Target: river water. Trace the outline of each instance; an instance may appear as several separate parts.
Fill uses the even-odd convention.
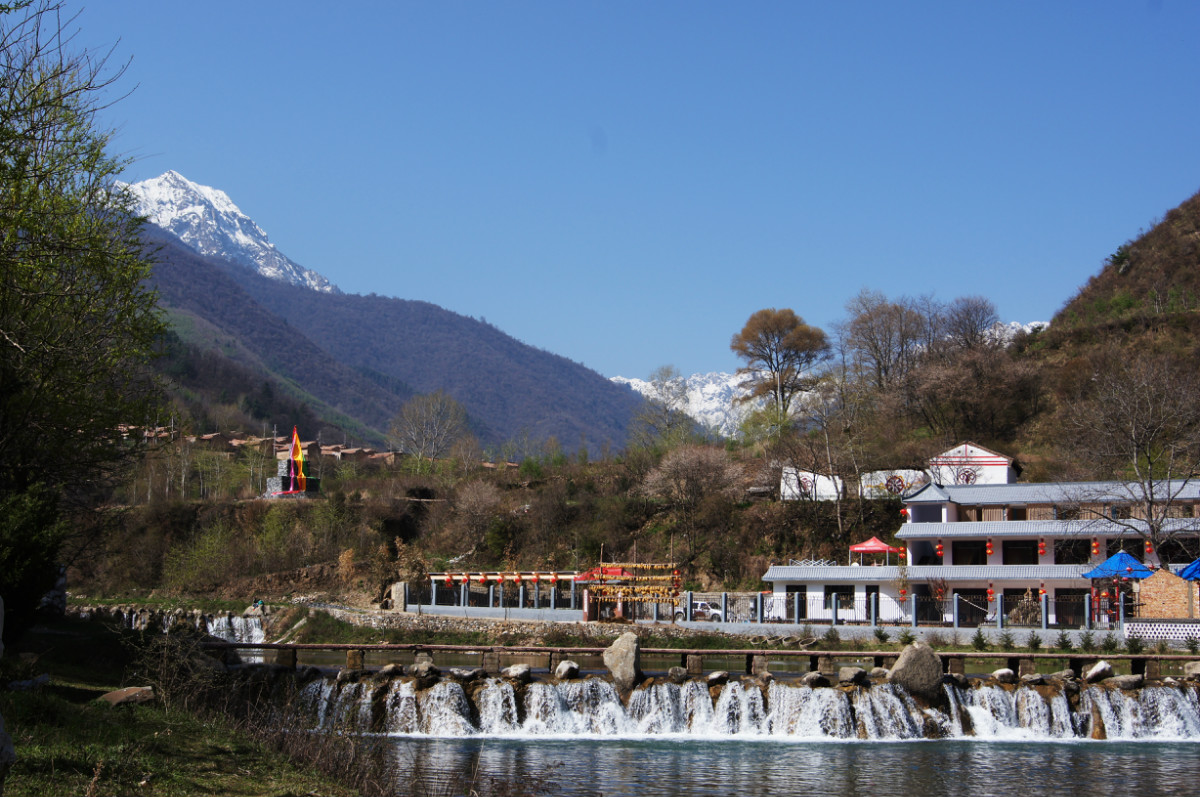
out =
[[[1200,746],[1194,742],[936,740],[911,742],[735,740],[489,739],[404,738],[390,740],[398,770],[398,793],[406,793],[412,783],[436,784],[449,773],[462,779],[455,790],[443,791],[431,784],[427,793],[488,793],[490,783],[514,780],[529,792],[577,797],[708,795],[828,795],[832,797],[884,797],[892,795],[987,797],[991,795],[1173,795],[1195,794],[1200,785]]]
[[[520,689],[494,677],[467,689],[449,680],[419,691],[411,681],[316,680],[300,693],[316,727],[360,733],[391,772],[397,794],[618,795],[921,795],[1090,795],[1112,792],[1146,795],[1195,793],[1200,782],[1200,691],[1191,686],[1158,684],[1129,692],[1087,685],[1072,699],[1056,688],[1005,687],[988,683],[945,687],[948,709],[923,709],[900,687],[887,683],[847,690],[774,682],[763,688],[734,680],[712,691],[703,682],[659,683],[635,691],[625,706],[609,682],[597,677],[558,683],[534,682]]]

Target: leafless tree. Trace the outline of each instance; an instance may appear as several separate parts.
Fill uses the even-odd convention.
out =
[[[453,503],[454,512],[468,544],[474,549],[483,539],[492,521],[496,516],[502,504],[502,497],[499,489],[492,484],[481,480],[477,480],[465,484],[456,491]]]
[[[1082,518],[1102,518],[1132,536],[1143,539],[1157,551],[1167,567],[1164,545],[1177,544],[1188,557],[1196,556],[1200,521],[1183,502],[1184,494],[1193,491],[1200,468],[1200,384],[1193,367],[1164,356],[1148,355],[1134,358],[1123,352],[1098,357],[1090,384],[1081,385],[1081,393],[1066,403],[1060,414],[1062,449],[1097,478],[1111,481],[1102,488],[1076,496]]]
[[[696,549],[696,513],[704,497],[715,494],[730,494],[736,489],[741,472],[722,447],[690,445],[675,449],[667,454],[658,465],[647,474],[642,487],[644,493],[662,499],[676,510],[688,543],[689,559],[695,556]]]
[[[687,440],[695,429],[695,423],[686,413],[688,400],[686,380],[674,366],[666,365],[655,370],[649,377],[651,392],[647,395],[644,407],[633,419],[630,434],[633,442],[647,448],[670,448]]]
[[[945,318],[947,340],[955,350],[977,350],[996,343],[991,334],[992,329],[997,325],[999,318],[995,305],[987,298],[980,296],[957,297],[947,308]]]
[[[419,471],[425,467],[425,461],[436,459],[445,455],[451,447],[467,430],[467,418],[465,410],[457,401],[443,391],[430,394],[417,395],[405,403],[391,425],[389,435],[395,447],[414,458],[414,468]]]
[[[890,302],[882,293],[865,288],[847,303],[846,308],[849,318],[842,330],[842,336],[851,358],[876,390],[885,390],[902,381],[916,364],[924,336],[925,319],[908,298]]]

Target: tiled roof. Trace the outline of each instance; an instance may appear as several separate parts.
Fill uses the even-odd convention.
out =
[[[1127,503],[1138,498],[1137,486],[1119,482],[1049,482],[1045,483],[1027,483],[972,485],[931,485],[903,499],[906,503],[937,502],[949,501],[962,505],[984,505],[1088,503],[1104,502]],[[1161,485],[1164,496],[1169,495],[1176,500],[1200,500],[1200,480],[1175,480]]]
[[[904,540],[957,539],[1050,537],[1050,538],[1130,535],[1134,533],[1129,525],[1140,525],[1141,521],[1129,520],[1117,522],[1102,518],[1096,518],[1089,520],[1065,521],[1048,520],[959,522],[947,523],[916,522],[902,524],[895,537]],[[1163,527],[1168,533],[1193,530],[1200,534],[1200,518],[1175,518],[1166,520]]]
[[[941,578],[949,582],[964,581],[1052,581],[1082,579],[1082,574],[1094,566],[1090,565],[1027,565],[949,566],[913,566],[907,568],[906,576],[911,582],[922,583],[935,578]],[[810,567],[773,566],[763,575],[762,581],[853,583],[886,583],[900,578],[899,568],[894,566],[842,566],[818,568]]]

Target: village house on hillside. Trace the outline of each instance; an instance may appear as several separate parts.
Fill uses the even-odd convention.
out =
[[[864,498],[883,498],[905,495],[928,483],[959,485],[980,484],[1003,484],[1015,482],[1021,471],[1020,465],[1012,458],[970,442],[965,442],[932,458],[926,471],[899,468],[866,472],[858,477],[858,494]],[[846,496],[845,482],[841,476],[831,476],[790,466],[784,466],[781,473],[780,500],[832,500]]]
[[[1130,529],[1129,518],[1138,518],[1137,509],[1119,483],[1016,483],[1019,468],[1012,459],[967,442],[930,460],[930,483],[904,496],[895,551],[899,564],[878,566],[857,563],[811,562],[772,566],[762,577],[772,590],[771,614],[775,619],[820,620],[866,621],[873,610],[881,621],[904,622],[917,610],[921,621],[946,622],[955,596],[959,596],[960,620],[969,625],[1046,596],[1051,624],[1081,626],[1088,596],[1097,607],[1110,598],[1109,592],[1093,594],[1093,583],[1083,575],[1120,550],[1154,570],[1165,561],[1174,570],[1192,559],[1180,545],[1156,550]],[[1173,522],[1181,535],[1200,536],[1200,482],[1171,484]],[[803,617],[793,618],[798,603]]]

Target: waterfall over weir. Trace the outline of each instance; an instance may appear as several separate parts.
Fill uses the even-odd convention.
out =
[[[1200,694],[1194,684],[1164,683],[1127,691],[1096,685],[1080,685],[1078,691],[1052,686],[1011,686],[982,682],[966,687],[945,683],[945,703],[936,709],[922,706],[897,684],[882,683],[861,687],[809,687],[797,683],[733,681],[711,689],[702,681],[656,682],[636,689],[624,703],[610,682],[602,678],[521,684],[495,678],[464,681],[445,679],[424,690],[412,679],[342,681],[330,676],[309,682],[301,691],[301,703],[318,729],[438,737],[500,736],[519,738],[591,737],[610,738],[755,738],[908,740],[928,738],[1063,739],[1176,739],[1200,741]]]

